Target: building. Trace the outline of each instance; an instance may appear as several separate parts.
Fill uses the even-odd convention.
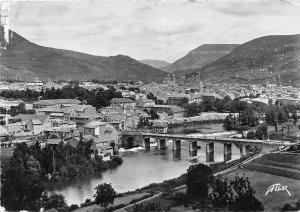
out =
[[[110,106],[113,107],[120,107],[124,109],[127,108],[132,108],[136,106],[136,102],[128,98],[113,98],[110,103]]]
[[[155,105],[155,101],[150,99],[143,99],[136,101],[136,106],[141,107],[150,107]]]
[[[161,113],[166,113],[169,119],[170,118],[180,118],[184,117],[185,113],[185,110],[182,108],[178,106],[172,105],[155,105],[150,108],[159,115]]]
[[[179,105],[183,103],[183,102],[188,103],[189,101],[189,95],[183,94],[175,94],[173,95],[169,95],[167,98],[167,104],[170,105]]]
[[[32,131],[32,134],[39,134],[45,131],[50,128],[51,128],[51,123],[49,119],[43,119],[45,120],[37,119],[32,119],[27,122],[27,129],[28,131]]]
[[[168,131],[168,123],[165,121],[154,121],[152,127],[152,131],[153,133],[157,133],[161,134],[169,132]]]
[[[43,108],[61,108],[63,106],[79,105],[83,103],[79,100],[75,99],[49,99],[47,100],[40,100],[36,102],[33,103],[33,107],[34,109]]]
[[[92,138],[95,143],[95,148],[97,149],[98,153],[103,155],[104,157],[109,151],[111,155],[113,153],[112,143],[117,144],[118,142],[118,131],[110,124],[106,122],[94,121],[92,121],[90,122],[84,126],[84,134],[83,138],[86,139],[90,139]]]
[[[110,124],[107,122],[95,121],[91,121],[83,127],[84,129],[84,135],[91,135],[100,138],[100,142],[104,143],[107,142],[111,143],[112,142],[117,143],[118,139],[118,133],[116,129]]]
[[[51,127],[49,128],[44,131],[46,135],[53,135],[59,138],[64,139],[62,138],[67,138],[77,136],[79,136],[79,130],[77,128],[63,127]]]

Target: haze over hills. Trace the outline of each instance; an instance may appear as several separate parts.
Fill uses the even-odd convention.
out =
[[[239,46],[236,44],[204,44],[191,51],[186,55],[168,66],[167,66],[162,69],[169,72],[173,72],[176,74],[181,74],[186,73],[185,69],[191,69],[204,67],[203,66],[210,63],[231,52],[231,50],[237,46]]]
[[[223,82],[247,82],[251,83],[268,82],[276,82],[277,75],[280,75],[282,82],[298,86],[300,86],[300,34],[294,35],[271,35],[258,38],[245,43],[233,49],[232,52],[201,68],[188,70],[187,77],[191,76],[195,72],[200,72],[203,80]]]
[[[159,69],[167,66],[171,64],[166,61],[160,60],[144,59],[146,60],[139,60],[139,62],[149,65],[155,68],[158,68]]]
[[[158,69],[152,67],[139,62],[125,55],[120,55],[107,57],[91,55],[73,51],[52,48],[40,46],[29,41],[16,33],[13,33],[12,39],[5,51],[1,50],[1,63],[0,74],[2,78],[15,78],[27,80],[31,80],[37,77],[40,79],[93,79],[108,80],[112,79],[117,80],[141,80],[147,82],[156,81],[160,81],[165,77],[167,73]],[[0,39],[3,40],[3,28],[1,28]]]

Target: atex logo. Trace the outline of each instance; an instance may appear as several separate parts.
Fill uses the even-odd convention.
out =
[[[288,190],[286,185],[282,185],[279,183],[275,184],[272,184],[274,185],[269,186],[265,194],[265,195],[269,195],[267,194],[274,192],[272,191],[276,192],[281,191],[286,191],[290,197],[291,195],[291,194],[289,190]]]

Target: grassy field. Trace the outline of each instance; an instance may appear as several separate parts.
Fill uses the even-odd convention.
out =
[[[255,195],[262,203],[264,205],[265,211],[278,211],[282,205],[289,202],[298,200],[300,196],[300,180],[297,180],[280,176],[270,174],[266,173],[242,169],[239,169],[224,175],[229,178],[232,178],[238,174],[242,175],[243,174],[250,179],[251,184],[255,191]],[[289,196],[287,192],[283,191],[270,193],[266,196],[265,194],[267,190],[267,188],[276,183],[280,183],[287,186],[288,190],[291,192],[292,196]]]
[[[271,174],[295,179],[300,180],[300,155],[292,154],[275,153],[271,154],[265,155],[264,156],[249,163],[245,165],[244,164],[244,168],[250,170],[263,172]]]

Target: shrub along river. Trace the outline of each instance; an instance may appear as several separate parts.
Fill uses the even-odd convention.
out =
[[[168,179],[177,177],[186,172],[186,171],[191,164],[198,162],[205,162],[205,144],[201,142],[198,142],[198,146],[202,147],[198,150],[198,159],[191,161],[189,159],[189,151],[188,142],[182,142],[181,152],[172,152],[172,141],[168,141],[166,150],[158,150],[153,144],[149,150],[146,150],[140,147],[127,150],[121,149],[119,153],[123,159],[123,164],[113,169],[107,170],[102,173],[95,174],[90,176],[79,177],[75,179],[57,183],[49,188],[49,191],[63,194],[66,198],[68,205],[83,203],[87,198],[92,199],[95,192],[95,188],[98,184],[105,183],[111,183],[114,188],[117,192],[122,192],[131,191],[143,187],[152,183],[158,183]],[[221,124],[207,124],[196,126],[192,132],[190,127],[187,129],[180,127],[176,130],[176,133],[189,134],[193,133],[211,135],[216,136],[220,134],[225,133]],[[223,154],[222,144],[215,144],[215,157],[216,159]],[[234,158],[240,154],[238,150],[233,149],[232,156]]]

